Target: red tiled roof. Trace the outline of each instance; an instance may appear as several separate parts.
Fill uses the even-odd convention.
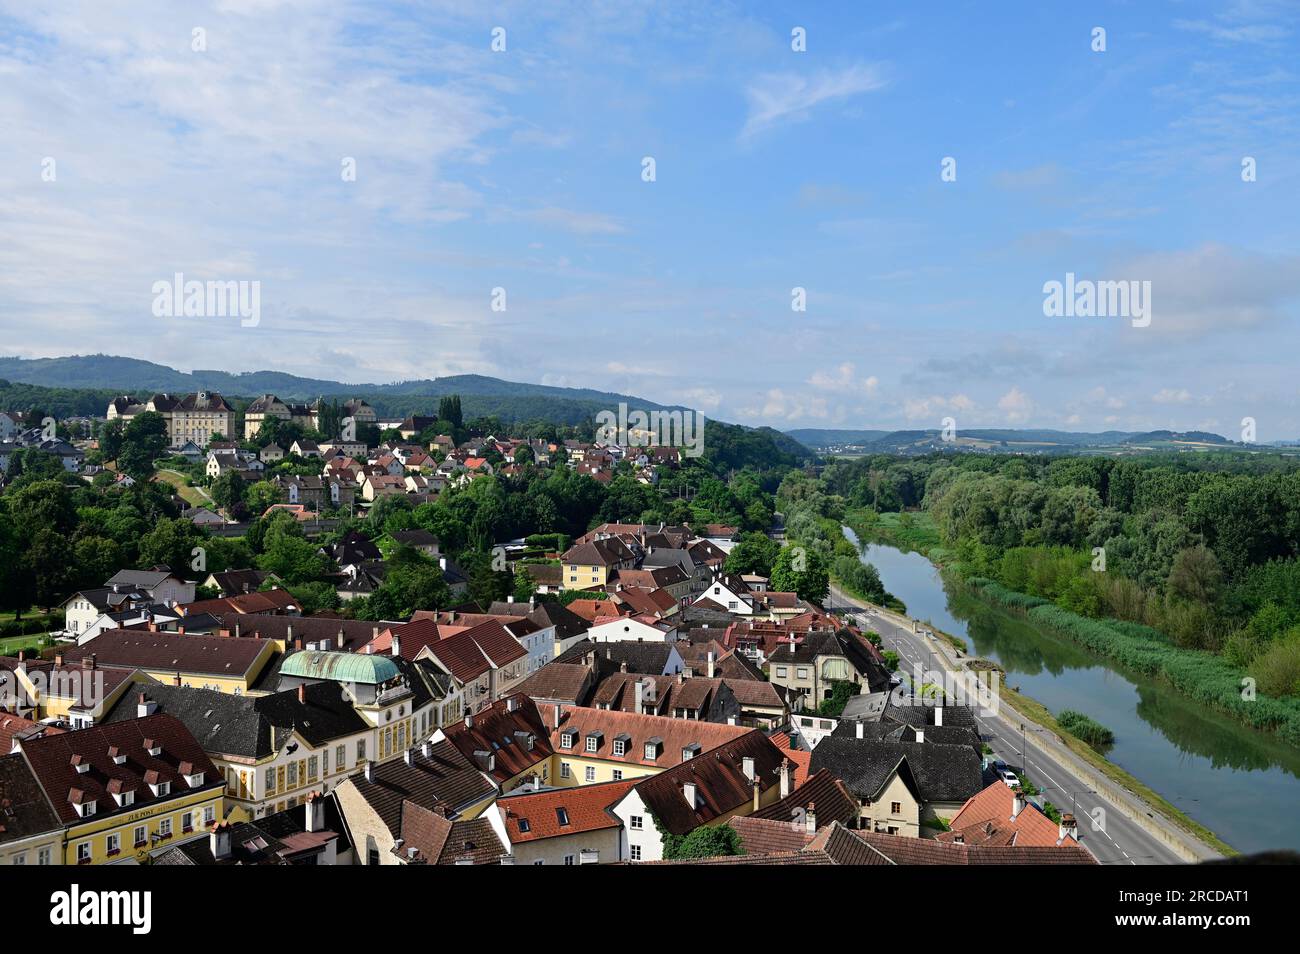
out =
[[[254,638],[235,638],[122,629],[106,631],[85,643],[63,653],[67,662],[77,664],[85,657],[96,656],[97,665],[229,677],[244,677],[271,641]]]
[[[504,782],[528,770],[553,754],[551,740],[536,704],[520,692],[505,699],[499,700],[481,712],[470,715],[459,722],[443,727],[442,732],[460,753],[499,782]],[[487,767],[487,758],[491,756],[492,768]]]
[[[504,816],[507,834],[513,844],[535,841],[555,837],[619,827],[621,823],[610,809],[636,783],[635,778],[618,781],[510,795],[500,798],[497,803]]]
[[[1072,837],[1061,843],[1059,826],[1040,811],[1030,802],[1011,820],[1015,794],[1011,788],[1001,781],[996,781],[969,799],[951,821],[950,830],[937,836],[937,840],[972,845],[998,845],[1022,847],[1058,847],[1062,845],[1078,845]]]

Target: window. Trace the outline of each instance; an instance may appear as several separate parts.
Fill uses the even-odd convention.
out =
[[[586,739],[586,751],[594,753],[598,748],[598,738],[593,735],[589,735]]]
[[[528,833],[531,829],[531,824],[528,818],[520,818],[518,824],[521,833]]]
[[[169,818],[165,818],[160,821],[159,828],[159,836],[162,838],[167,838],[171,836],[172,832],[172,820]]]
[[[626,752],[626,741],[621,739],[616,739],[613,748],[613,754],[616,756],[623,756]]]
[[[107,836],[106,841],[106,846],[107,854],[111,856],[119,854],[121,849],[121,837],[119,833],[112,833]]]
[[[629,821],[629,827],[633,830],[643,830],[643,816],[637,815],[631,815]]]
[[[366,758],[366,739],[359,739],[357,742],[357,764],[364,762]]]
[[[296,787],[298,783],[298,766],[296,762],[289,762],[287,766],[287,785],[290,789]]]
[[[615,769],[612,773],[613,781],[619,781],[623,779],[623,771]]]
[[[336,747],[335,764],[340,771],[346,767],[346,744],[341,744]]]
[[[798,679],[807,679],[809,671],[807,667],[798,667],[796,675]]]
[[[596,781],[596,770],[594,766],[585,766],[585,781],[590,783]]]
[[[315,781],[318,776],[318,758],[315,756],[310,756],[308,760],[307,776],[310,781]]]
[[[147,841],[147,830],[145,826],[136,826],[133,831],[133,840],[135,848],[143,847]]]
[[[380,861],[378,849],[376,848],[369,848],[367,855],[367,865],[379,865]]]
[[[265,794],[269,795],[274,794],[276,787],[276,773],[275,768],[267,768],[265,771],[265,777],[264,781],[265,789]]]
[[[776,673],[779,678],[784,678],[788,677],[788,668],[783,666],[777,666]]]
[[[204,808],[204,815],[203,813],[205,827],[209,827],[215,822],[215,808],[212,806],[208,806]]]
[[[183,833],[189,833],[193,831],[193,812],[185,812],[182,816],[181,824]]]
[[[557,807],[556,810],[557,821],[560,826],[566,826],[570,824],[568,812],[564,807]]]
[[[570,854],[566,854],[564,857],[564,865],[569,866],[574,865],[575,861],[574,855]]]
[[[51,849],[47,847],[38,849],[37,864],[43,866],[47,866],[51,864],[52,858]]]
[[[26,853],[20,853],[13,856],[12,860],[12,864],[26,866]],[[571,856],[566,856],[566,864],[569,864]]]
[[[642,856],[641,847],[640,845],[630,845],[630,860],[635,861],[640,861]]]
[[[322,751],[321,757],[322,761],[322,772],[325,776],[329,774],[329,767],[330,757],[328,747]]]
[[[566,762],[561,762],[561,778],[568,779],[572,777],[571,768],[570,764]]]
[[[88,863],[91,859],[91,847],[89,843],[82,843],[77,846],[77,864]]]
[[[901,814],[901,803],[897,802],[891,802],[891,813],[896,815]]]

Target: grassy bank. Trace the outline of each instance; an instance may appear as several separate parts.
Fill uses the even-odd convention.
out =
[[[976,578],[966,581],[985,598],[1000,605],[1025,612],[1033,622],[1071,639],[1090,651],[1147,676],[1162,679],[1193,700],[1259,730],[1274,732],[1289,744],[1300,745],[1300,699],[1271,697],[1247,692],[1246,673],[1218,656],[1205,651],[1176,647],[1154,630],[1135,624],[1084,617],[1061,608],[1043,599],[1012,591],[991,580]]]
[[[859,508],[848,512],[843,520],[863,542],[873,542],[889,545],[905,551],[916,551],[941,564],[947,561],[949,554],[943,546],[938,528],[928,513],[922,511],[901,513],[876,513],[872,510]]]

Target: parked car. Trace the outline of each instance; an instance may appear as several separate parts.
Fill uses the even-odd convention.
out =
[[[1003,769],[999,771],[999,776],[1005,784],[1012,788],[1020,786],[1019,777],[1013,772],[1007,769]]]

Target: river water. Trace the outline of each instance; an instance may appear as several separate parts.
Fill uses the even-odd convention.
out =
[[[1007,672],[1006,682],[1057,713],[1066,708],[1083,712],[1113,730],[1117,741],[1104,750],[1107,757],[1238,849],[1247,852],[1283,847],[1300,850],[1300,828],[1294,814],[1300,803],[1300,750],[1209,710],[1168,687],[1092,654],[1056,634],[1033,625],[1024,616],[981,600],[955,580],[946,580],[924,555],[874,543],[861,548],[863,560],[875,566],[886,589],[905,603],[910,616],[963,639],[977,656],[997,661]],[[845,526],[845,536],[857,545],[857,537]]]

